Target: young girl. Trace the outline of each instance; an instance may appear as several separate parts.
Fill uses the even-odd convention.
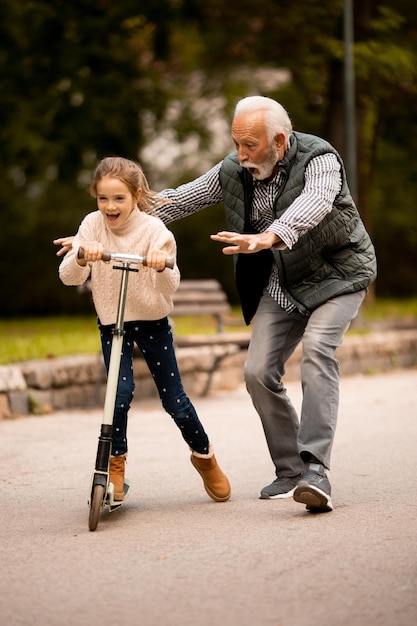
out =
[[[92,295],[98,317],[104,361],[108,372],[112,339],[112,329],[115,325],[120,281],[120,273],[113,270],[110,264],[101,261],[103,251],[130,253],[146,257],[147,267],[130,275],[125,310],[125,331],[114,415],[110,464],[110,480],[114,486],[115,500],[123,500],[124,475],[127,452],[127,418],[134,391],[133,357],[134,343],[138,346],[155,381],[163,407],[171,415],[191,450],[191,462],[202,477],[206,491],[214,501],[227,501],[231,494],[229,481],[218,465],[206,433],[191,402],[184,391],[175,355],[171,330],[167,317],[173,305],[172,295],[179,286],[180,273],[176,263],[173,269],[164,269],[167,256],[176,256],[176,243],[173,235],[159,219],[150,214],[154,193],[150,189],[140,166],[133,161],[119,157],[107,157],[98,164],[90,188],[91,195],[97,198],[98,210],[87,215],[83,220],[68,252],[59,266],[60,278],[65,285],[81,285],[91,276]],[[84,248],[84,259],[78,259],[78,247]]]

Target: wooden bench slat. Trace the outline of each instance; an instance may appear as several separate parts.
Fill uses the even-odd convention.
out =
[[[199,280],[185,279],[180,282],[179,288],[173,296],[174,307],[170,314],[170,317],[193,315],[199,316],[204,315],[213,315],[216,319],[217,328],[219,332],[223,331],[222,315],[229,313],[231,309],[230,305],[219,281],[213,279]]]
[[[198,302],[204,302],[212,304],[228,304],[227,298],[225,294],[221,293],[211,293],[209,292],[203,295],[193,292],[181,292],[173,295],[173,300],[175,304],[180,303],[185,303],[183,304]]]
[[[212,279],[206,279],[202,280],[198,279],[182,279],[179,284],[178,291],[186,291],[191,290],[198,291],[222,291],[221,285],[218,280]]]
[[[214,307],[202,304],[198,304],[194,303],[187,306],[183,306],[179,305],[174,307],[169,316],[176,316],[199,315],[218,315],[223,313],[227,313],[231,310],[227,305]]]

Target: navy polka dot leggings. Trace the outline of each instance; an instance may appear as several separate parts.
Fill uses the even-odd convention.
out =
[[[128,413],[134,393],[133,351],[135,342],[145,360],[156,385],[162,405],[171,416],[180,430],[182,437],[192,450],[202,454],[207,454],[209,449],[209,440],[193,405],[187,396],[183,388],[175,354],[171,329],[167,318],[155,321],[126,322],[124,326],[125,330],[123,345],[113,424],[113,430],[112,455],[117,456],[127,453],[127,423]],[[107,371],[109,366],[114,325],[103,325],[99,324],[104,361]]]

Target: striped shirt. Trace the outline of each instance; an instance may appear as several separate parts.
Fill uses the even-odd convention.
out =
[[[251,211],[251,224],[256,232],[272,231],[283,241],[275,246],[280,249],[287,248],[291,249],[301,236],[316,226],[332,209],[334,201],[341,188],[342,183],[339,160],[332,152],[312,158],[307,167],[305,174],[305,184],[301,193],[278,219],[274,219],[274,201],[281,191],[285,178],[280,170],[273,179],[267,182],[254,180],[254,190]],[[166,189],[161,192],[162,196],[169,198],[173,202],[156,208],[157,215],[166,223],[188,216],[202,209],[219,203],[223,200],[219,174],[222,161],[207,172],[193,181],[180,186],[175,189]],[[277,266],[273,263],[267,291],[288,314],[296,308],[285,296],[280,286]]]

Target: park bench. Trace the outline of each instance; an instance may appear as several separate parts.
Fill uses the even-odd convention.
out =
[[[178,289],[173,296],[174,307],[169,315],[174,331],[174,340],[177,347],[197,347],[213,345],[225,346],[232,344],[237,345],[241,349],[247,349],[250,338],[250,331],[246,330],[234,332],[225,332],[225,327],[235,327],[244,325],[243,319],[231,316],[231,307],[226,294],[217,280],[213,279],[182,279]],[[209,315],[214,316],[216,323],[216,334],[201,334],[175,335],[175,317],[184,316],[206,316]]]
[[[224,316],[230,314],[231,308],[226,295],[218,280],[212,279],[206,279],[202,280],[194,279],[184,279],[180,281],[179,288],[173,296],[174,307],[169,316],[173,318],[181,316],[197,316],[210,315],[215,318],[217,332],[224,332]]]
[[[179,287],[173,296],[174,307],[168,316],[171,318],[182,316],[197,316],[210,315],[214,317],[216,321],[216,329],[219,333],[224,331],[224,316],[230,313],[231,308],[226,295],[218,281],[214,279],[185,279],[180,281]],[[81,293],[91,293],[91,281],[87,280],[85,283],[76,289]]]
[[[212,279],[182,279],[173,297],[174,306],[169,316],[174,333],[176,346],[191,347],[216,344],[223,345],[234,343],[245,349],[249,343],[250,331],[225,332],[225,327],[243,326],[243,319],[237,319],[230,315],[231,307],[226,295],[219,281]],[[175,317],[182,316],[213,316],[216,323],[216,334],[196,334],[181,336],[177,336],[175,332]],[[89,280],[83,285],[77,290],[82,293],[91,293],[91,284]]]

